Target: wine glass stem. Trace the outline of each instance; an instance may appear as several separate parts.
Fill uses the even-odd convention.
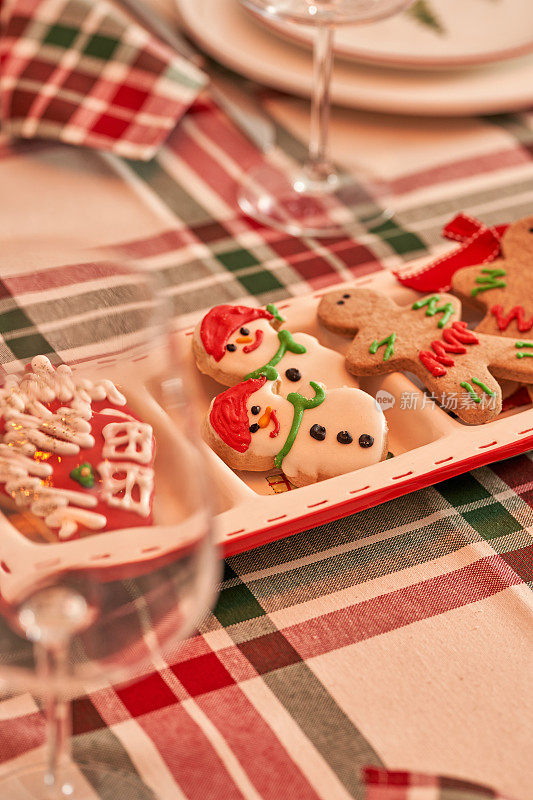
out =
[[[330,112],[330,90],[333,56],[333,42],[334,28],[328,24],[321,23],[317,25],[313,52],[314,70],[311,109],[311,119],[309,153],[307,171],[311,178],[319,181],[326,179],[332,170],[328,157],[329,122]]]
[[[45,699],[46,737],[46,762],[45,783],[49,793],[47,798],[64,797],[63,786],[63,769],[70,759],[71,727],[71,704],[52,687]],[[68,643],[62,643],[50,648],[38,643],[34,645],[37,668],[43,685],[59,686],[62,678],[66,679],[69,669]]]

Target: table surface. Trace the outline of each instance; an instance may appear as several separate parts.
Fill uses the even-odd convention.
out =
[[[165,798],[309,799],[458,797],[458,782],[418,778],[419,790],[404,795],[399,787],[362,787],[363,766],[448,776],[485,785],[516,800],[531,799],[533,548],[533,472],[531,453],[467,474],[359,514],[228,559],[218,605],[172,663],[128,688],[104,687],[74,704],[74,751],[129,768]],[[533,197],[533,116],[529,113],[482,119],[426,120],[333,110],[332,150],[345,169],[360,163],[393,183],[395,215],[386,226],[326,242],[293,238],[255,226],[238,214],[234,202],[235,178],[259,155],[205,95],[198,100],[153,162],[138,163],[50,143],[0,144],[1,348],[5,357],[23,359],[32,353],[60,292],[76,292],[77,264],[107,258],[134,259],[146,269],[163,271],[176,287],[175,313],[184,327],[201,308],[223,302],[271,303],[379,269],[390,269],[428,252],[451,248],[441,239],[441,227],[461,209],[494,225],[531,213]],[[0,759],[13,765],[26,763],[42,750],[43,718],[35,702],[25,694],[0,703]],[[277,126],[279,148],[287,160],[299,158],[304,151],[309,108],[303,101],[266,92],[257,97]],[[46,269],[38,302],[24,278],[26,270]],[[496,796],[471,789],[459,797]],[[134,800],[148,798],[139,781]],[[45,334],[53,348],[54,326]]]

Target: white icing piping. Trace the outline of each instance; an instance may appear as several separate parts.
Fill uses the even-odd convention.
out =
[[[41,478],[45,478],[51,475],[53,471],[50,465],[27,457],[21,452],[17,451],[14,447],[4,443],[0,443],[0,483],[4,483],[16,474],[25,475],[34,475]]]
[[[102,478],[102,494],[109,505],[136,512],[145,518],[150,515],[150,498],[154,483],[154,474],[152,469],[127,462],[114,462],[105,461],[98,464],[97,468]],[[136,485],[138,489],[139,499],[134,501],[133,494]],[[125,478],[116,478],[114,475],[124,473]]]
[[[78,522],[93,530],[98,530],[104,527],[107,521],[106,517],[100,514],[68,506],[59,506],[45,517],[45,523],[51,528],[58,528],[58,537],[61,539],[69,539],[78,531]]]
[[[92,529],[100,529],[104,527],[107,521],[105,516],[82,508],[71,508],[68,503],[73,502],[86,507],[94,507],[98,502],[96,497],[92,495],[85,495],[79,492],[53,488],[44,486],[39,478],[29,476],[25,473],[8,479],[5,484],[5,490],[13,499],[18,506],[25,507],[29,505],[31,512],[37,516],[45,519],[46,524],[53,528],[59,528],[58,534],[59,538],[70,538],[77,530],[76,519]]]
[[[21,376],[7,375],[0,391],[0,415],[4,418],[6,431],[0,444],[0,481],[18,506],[27,507],[37,516],[42,517],[50,528],[58,529],[58,538],[67,539],[77,533],[79,523],[95,531],[104,528],[107,522],[106,516],[87,510],[98,504],[96,495],[46,486],[43,481],[54,473],[51,465],[30,458],[38,449],[60,455],[75,455],[83,448],[91,448],[95,444],[89,421],[92,417],[91,402],[106,400],[115,405],[124,406],[127,400],[110,380],[102,379],[93,382],[85,378],[76,379],[68,365],[59,365],[56,370],[46,356],[38,356],[31,361],[32,371]],[[98,468],[104,482],[103,496],[111,506],[122,506],[146,516],[150,514],[150,498],[153,487],[153,469],[123,463],[112,465],[103,462]],[[119,441],[144,459],[148,447],[151,459],[152,430],[150,426],[135,422],[136,435],[129,440],[127,431]],[[44,404],[55,401],[70,402],[70,407],[60,407],[54,415]],[[131,496],[136,482],[139,487],[140,500],[135,502]],[[126,472],[126,479],[117,482],[112,476],[117,472]],[[116,414],[131,419],[128,415],[107,408],[103,413]],[[113,492],[125,489],[124,497],[113,497]],[[125,458],[125,452],[107,456]],[[122,428],[129,423],[114,423]]]
[[[130,415],[118,410],[109,408],[105,408],[100,411],[100,414],[118,417],[132,421],[136,421],[135,418]]]
[[[113,404],[120,406],[126,405],[126,399],[109,379],[100,379],[95,382],[85,379],[81,379],[76,383],[76,388],[85,392],[89,400],[101,401],[106,399]]]
[[[59,412],[43,419],[32,415],[9,411],[5,413],[6,427],[5,442],[15,444],[20,443],[20,449],[28,455],[32,455],[37,449],[50,451],[62,455],[74,455],[78,453],[81,447],[91,448],[96,443],[90,432],[91,426],[85,419],[77,417],[75,413],[63,415]]]
[[[103,428],[102,432],[105,442],[102,451],[103,457],[112,459],[127,458],[145,464],[150,462],[152,454],[152,429],[150,425],[136,421],[125,421],[116,423],[110,423]]]

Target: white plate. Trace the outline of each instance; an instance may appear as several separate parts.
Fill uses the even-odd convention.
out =
[[[393,113],[446,116],[509,112],[533,106],[533,54],[520,58],[476,69],[446,71],[424,74],[419,71],[394,70],[342,62],[336,64],[332,84],[332,101],[343,106]],[[183,25],[191,37],[211,56],[233,70],[266,85],[297,95],[309,96],[311,88],[311,63],[309,54],[298,47],[282,41],[256,22],[235,0],[176,0]]]
[[[335,32],[335,52],[340,57],[361,62],[415,68],[448,68],[485,64],[519,56],[533,50],[533,3],[528,0],[453,0],[424,0],[431,13],[432,23],[421,21],[415,13],[418,7],[416,3],[408,11],[371,25],[355,26],[340,26]],[[263,17],[256,18],[280,34],[308,47],[312,46],[313,34],[311,27]]]

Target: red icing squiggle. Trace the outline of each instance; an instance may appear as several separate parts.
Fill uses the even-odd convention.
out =
[[[215,358],[218,363],[224,355],[227,342],[232,333],[245,324],[258,319],[265,319],[270,320],[274,319],[273,315],[264,309],[235,305],[219,305],[210,310],[203,319],[200,330],[200,336],[204,347],[207,353]]]
[[[252,352],[260,346],[263,340],[264,336],[263,331],[259,328],[256,332],[255,339],[253,343],[244,347],[243,348],[243,352],[247,354]]]
[[[447,370],[441,364],[438,356],[435,356],[429,349],[428,351],[419,351],[419,358],[422,363],[434,377],[442,377],[447,374]],[[454,362],[453,362],[447,366],[453,366]]]
[[[433,341],[431,345],[435,353],[438,360],[442,365],[447,366],[454,366],[454,361],[448,354],[447,356],[446,346],[443,342],[436,340],[438,341]]]
[[[428,350],[419,352],[419,359],[434,377],[442,377],[448,373],[445,367],[453,367],[456,363],[447,353],[464,354],[468,351],[464,345],[480,344],[477,336],[467,328],[466,322],[462,321],[455,321],[451,327],[444,330],[442,334],[443,341],[436,340],[431,343],[434,353]]]
[[[270,432],[270,438],[274,438],[277,437],[280,431],[280,424],[276,414],[275,410],[272,410],[271,413],[270,417],[271,421],[273,421],[275,426],[273,431]]]
[[[251,435],[249,429],[248,413],[246,404],[249,397],[266,383],[266,376],[261,376],[260,378],[250,379],[226,390],[215,398],[209,417],[210,423],[223,442],[238,452],[245,453],[251,442]]]
[[[512,308],[506,316],[502,306],[498,304],[493,306],[490,310],[490,313],[497,318],[496,319],[499,330],[506,330],[512,320],[516,320],[517,326],[519,332],[525,332],[530,331],[533,327],[533,314],[530,319],[526,319],[523,306],[519,305]]]
[[[455,321],[450,328],[446,329],[442,332],[442,338],[446,344],[446,351],[461,354],[466,353],[466,348],[462,345],[466,344],[470,345],[475,344],[479,344],[479,339],[474,333],[467,328],[467,323],[463,321]]]

